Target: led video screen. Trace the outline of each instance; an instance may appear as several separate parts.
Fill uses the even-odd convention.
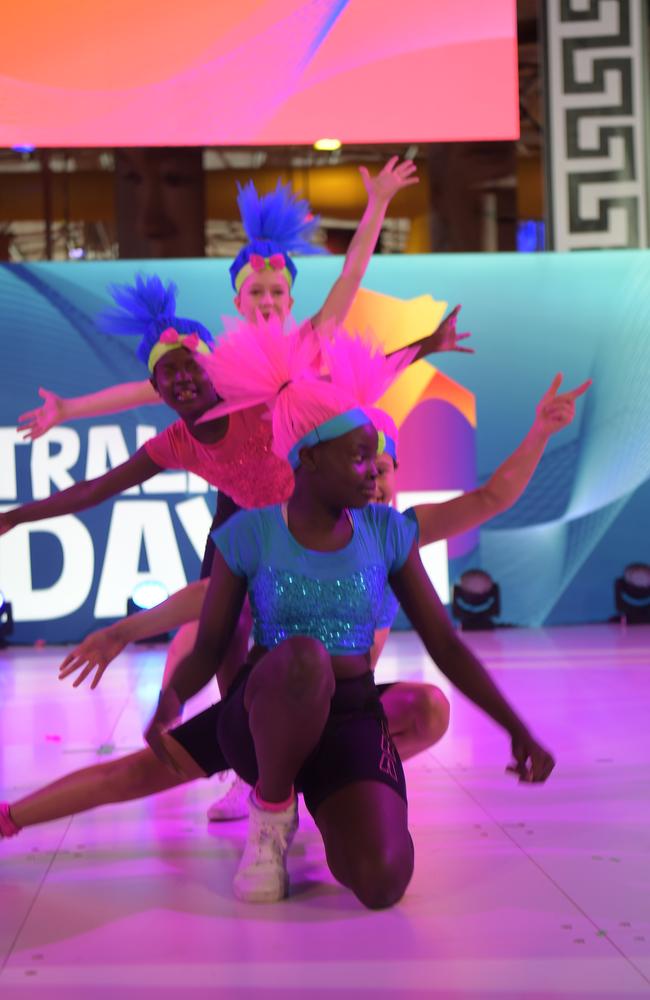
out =
[[[50,147],[309,144],[325,136],[356,143],[513,139],[518,135],[518,97],[515,0],[409,0],[399,5],[390,0],[238,0],[237,4],[197,0],[185,4],[124,0],[23,0],[3,9],[0,76],[0,145]]]

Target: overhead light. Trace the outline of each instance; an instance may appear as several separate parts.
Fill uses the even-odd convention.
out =
[[[34,145],[28,144],[19,144],[11,147],[14,152],[26,154],[34,152],[36,148]]]
[[[337,151],[342,147],[342,143],[339,139],[331,138],[322,138],[314,141],[314,149],[318,151],[331,152]]]
[[[453,588],[452,613],[460,622],[461,630],[486,630],[493,629],[497,623],[495,619],[500,615],[500,591],[498,585],[487,572],[480,569],[471,569],[462,574],[459,581]]]
[[[616,580],[614,586],[616,607],[622,621],[630,625],[639,624],[650,624],[650,565],[643,563],[632,563],[626,567],[621,577]]]
[[[0,648],[4,648],[7,644],[6,637],[12,634],[14,626],[11,603],[7,601],[3,593],[0,590]]]

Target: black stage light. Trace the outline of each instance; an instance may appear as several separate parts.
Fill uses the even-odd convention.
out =
[[[500,615],[500,591],[498,585],[487,572],[479,569],[471,569],[462,574],[458,583],[453,586],[452,613],[459,621],[462,630],[486,630],[493,629],[496,624],[495,619]]]
[[[0,590],[0,648],[4,648],[7,646],[6,637],[13,633],[14,625],[11,603],[7,601],[3,593]]]
[[[622,621],[630,625],[639,624],[650,624],[650,565],[638,562],[627,565],[621,577],[615,580],[614,586],[616,607]]]
[[[149,610],[166,600],[169,596],[169,592],[163,584],[155,580],[145,580],[135,585],[127,604],[127,615],[131,615],[144,610]],[[169,633],[159,634],[137,642],[149,643],[168,642],[170,638]]]

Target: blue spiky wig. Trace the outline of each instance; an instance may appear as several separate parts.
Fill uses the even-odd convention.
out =
[[[152,372],[158,360],[167,352],[182,347],[208,355],[213,344],[212,334],[199,321],[175,316],[177,286],[170,282],[165,286],[159,277],[138,275],[133,285],[109,285],[108,290],[116,304],[116,308],[105,309],[98,317],[98,328],[103,334],[114,335],[140,336],[141,340],[136,353]]]
[[[297,269],[289,253],[314,254],[325,252],[323,248],[316,246],[311,242],[321,218],[311,216],[309,205],[305,200],[297,198],[290,185],[278,181],[275,190],[260,196],[251,180],[243,187],[238,184],[238,204],[245,232],[249,242],[240,251],[230,268],[233,289],[238,293],[247,277],[254,272],[269,268],[282,272],[290,288],[295,280]]]

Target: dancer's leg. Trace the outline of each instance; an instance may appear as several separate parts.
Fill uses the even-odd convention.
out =
[[[433,685],[415,682],[397,682],[389,687],[381,696],[381,702],[387,717],[390,734],[403,761],[421,752],[439,741],[447,730],[449,723],[450,705],[442,691]]]
[[[178,663],[191,652],[194,647],[198,630],[198,620],[184,624],[180,627],[169,645],[164,668],[162,687],[166,687]]]
[[[144,797],[205,776],[203,771],[183,748],[172,737],[164,736],[167,749],[182,772],[182,776],[174,773],[161,763],[148,748],[118,759],[75,771],[10,805],[10,814],[14,822],[22,828],[82,812],[105,804],[121,802]]]
[[[316,811],[315,820],[323,838],[329,868],[336,879],[352,891],[367,908],[376,909],[392,906],[402,897],[412,876],[414,856],[413,847],[407,825],[407,805],[401,796],[389,786],[379,781],[363,781],[349,784],[330,795]]]
[[[255,747],[259,775],[258,784],[260,795],[267,802],[285,801],[291,794],[295,776],[308,755],[317,744],[328,717],[335,684],[329,656],[323,646],[311,639],[298,637],[287,641],[265,656],[254,669],[246,686],[243,702],[248,713],[250,729]]]
[[[248,779],[257,776],[260,796],[269,803],[286,801],[290,797],[295,776],[308,755],[318,742],[328,716],[335,683],[330,658],[321,643],[305,637],[295,637],[287,640],[263,656],[254,667],[244,686],[226,702],[220,718],[218,731],[219,745],[238,772]]]
[[[282,899],[288,891],[286,856],[298,824],[297,805],[293,787],[298,771],[319,740],[328,717],[335,684],[329,655],[318,641],[302,637],[295,637],[286,641],[265,655],[254,667],[248,678],[223,706],[218,729],[219,744],[233,765],[252,783],[257,775],[257,790],[251,797],[248,839],[234,882],[234,890],[238,898],[251,902],[270,902]]]

